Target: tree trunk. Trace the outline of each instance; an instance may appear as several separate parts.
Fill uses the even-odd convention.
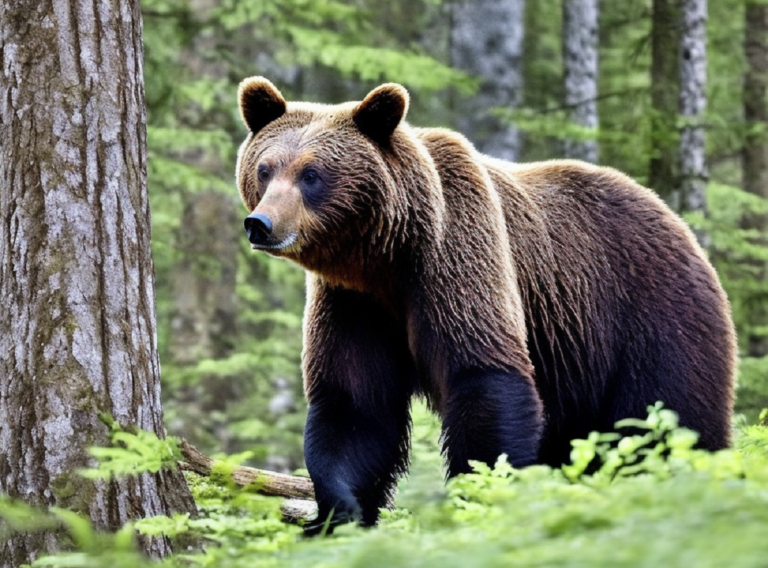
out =
[[[745,37],[745,56],[747,64],[747,70],[744,80],[743,102],[745,118],[748,129],[743,152],[743,181],[744,189],[752,193],[768,198],[768,3],[748,2],[746,6]]]
[[[231,193],[212,189],[199,192],[179,191],[184,210],[172,244],[177,261],[162,274],[172,286],[169,342],[169,361],[181,368],[193,368],[203,360],[219,360],[230,356],[237,341],[238,304],[236,286],[239,257],[244,234],[242,220],[245,215]],[[177,409],[168,425],[170,430],[187,436],[197,443],[216,438],[218,450],[228,452],[242,451],[243,447],[232,447],[228,442],[232,438],[227,417],[228,406],[248,393],[241,380],[234,380],[229,374],[222,376],[215,373],[195,375],[195,380],[186,380],[167,391],[168,410]],[[179,60],[193,77],[225,82],[229,79],[227,66],[221,65],[221,59],[209,56],[219,49],[220,38],[210,34],[199,33],[180,51]],[[185,149],[161,149],[170,158],[222,179],[229,179],[231,166],[219,153],[203,147],[191,140]],[[235,33],[242,35],[240,43],[256,55],[258,68],[269,76],[296,74],[295,69],[280,68],[263,49],[254,49],[246,38],[253,30],[247,29]],[[180,125],[198,130],[206,125],[223,126],[219,108],[202,113],[198,110],[176,113]],[[219,4],[218,0],[192,0],[190,6],[194,12],[194,17],[204,21],[214,17]]]
[[[745,190],[768,199],[768,4],[760,2],[747,2],[745,14],[745,56],[747,68],[744,80],[743,101],[745,120],[748,129],[743,148],[743,185]],[[757,245],[768,245],[768,216],[764,214],[749,214],[744,220],[744,226],[758,231]],[[768,337],[761,333],[748,333],[746,340],[747,354],[752,357],[760,357],[768,355]],[[749,312],[750,329],[765,328],[768,323],[765,301],[756,304]],[[764,261],[755,260],[756,279],[765,283],[768,279],[768,267]]]
[[[232,354],[235,341],[237,313],[236,284],[243,215],[238,215],[231,196],[214,191],[183,195],[184,210],[174,246],[179,259],[173,267],[171,277],[173,284],[173,309],[170,319],[169,355],[172,362],[179,367],[193,367],[204,359],[223,359]],[[172,432],[187,436],[197,444],[212,437],[218,441],[217,449],[228,453],[240,451],[244,448],[229,445],[231,435],[226,417],[228,405],[241,399],[246,392],[242,381],[227,375],[221,376],[214,373],[208,373],[193,381],[186,381],[171,392],[173,397],[167,400],[169,410],[173,404],[182,406],[169,426]]]
[[[651,156],[649,164],[648,186],[653,189],[667,201],[672,202],[674,193],[677,188],[676,169],[676,157],[679,146],[679,134],[677,127],[679,88],[679,62],[678,58],[679,32],[677,22],[679,21],[678,0],[653,0],[651,43],[652,58],[651,63]]]
[[[522,100],[523,72],[523,48],[525,0],[475,0],[456,2],[452,5],[451,44],[450,50],[452,65],[481,79],[480,92],[470,100],[462,102],[456,127],[474,142],[480,151],[506,160],[515,161],[519,158],[521,144],[519,131],[492,114],[494,108],[512,109],[518,106]]]
[[[185,206],[180,228],[177,235],[177,250],[181,258],[174,270],[173,278],[174,300],[174,312],[171,319],[171,331],[170,350],[174,361],[179,364],[193,364],[202,359],[214,359],[223,358],[231,354],[234,340],[236,312],[236,283],[239,242],[242,224],[230,196],[219,192],[209,191],[185,196]]]
[[[706,164],[705,147],[704,113],[706,106],[706,81],[707,77],[706,40],[707,0],[680,0],[680,20],[681,24],[679,58],[680,78],[679,113],[683,122],[682,126],[679,157],[680,161],[680,197],[679,206],[681,211],[699,211],[706,214],[706,197],[705,193],[708,176]],[[706,245],[706,236],[699,232],[697,236],[702,245]]]
[[[575,124],[596,131],[599,125],[597,104],[598,86],[598,30],[599,4],[598,0],[563,0],[563,50],[565,101],[570,113],[570,120]],[[598,140],[594,139],[565,139],[564,152],[566,157],[597,163],[598,157]]]
[[[146,176],[145,119],[142,68],[141,23],[138,0],[89,2],[6,0],[0,7],[0,47],[4,69],[0,81],[0,182],[0,371],[0,492],[38,506],[63,506],[88,516],[97,528],[114,530],[130,519],[195,509],[181,472],[175,470],[106,482],[90,482],[76,475],[77,468],[95,465],[87,453],[88,446],[108,444],[108,429],[99,419],[99,413],[110,413],[124,428],[139,428],[163,435]],[[0,545],[0,566],[16,566],[63,547],[65,540],[56,532],[19,534]],[[142,544],[150,555],[158,558],[170,552],[165,539],[146,539]]]

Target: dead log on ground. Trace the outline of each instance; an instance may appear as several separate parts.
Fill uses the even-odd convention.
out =
[[[282,497],[288,499],[282,504],[283,521],[291,523],[296,523],[313,518],[318,510],[314,501],[314,488],[312,482],[309,478],[290,475],[243,466],[236,466],[232,471],[229,479],[223,481],[230,481],[241,487],[246,487],[264,495]],[[203,476],[211,476],[217,461],[203,454],[185,440],[181,440],[180,449],[185,461],[180,461],[179,466],[182,470],[196,473]]]

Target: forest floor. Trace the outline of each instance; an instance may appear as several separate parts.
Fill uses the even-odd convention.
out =
[[[122,535],[94,544],[86,538],[79,539],[82,550],[38,561],[34,566],[73,567],[202,566],[236,568],[354,568],[445,568],[529,566],[610,567],[754,568],[768,566],[768,427],[744,426],[738,428],[734,449],[712,453],[692,449],[696,435],[676,426],[676,415],[656,406],[645,421],[635,421],[647,433],[617,440],[614,435],[594,435],[575,444],[573,465],[559,469],[537,466],[516,471],[502,460],[492,469],[481,465],[475,474],[458,477],[445,485],[438,441],[439,425],[421,404],[414,408],[413,457],[410,477],[401,483],[395,510],[384,512],[380,526],[370,529],[342,525],[331,536],[304,538],[299,527],[281,522],[279,509],[282,500],[215,484],[211,478],[187,474],[202,514],[198,517],[156,518],[137,522],[138,530],[148,535],[162,534],[180,539],[196,534],[209,541],[205,552],[179,553],[159,564],[143,561]]]

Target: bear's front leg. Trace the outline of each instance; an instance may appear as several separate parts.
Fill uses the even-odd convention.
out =
[[[410,423],[408,400],[402,400],[386,405],[356,401],[347,392],[325,392],[322,397],[314,397],[310,404],[305,432],[305,460],[314,484],[319,513],[316,520],[304,526],[307,534],[321,533],[327,521],[331,533],[334,526],[348,522],[358,522],[366,527],[377,523],[380,508],[391,505],[398,476],[404,473],[408,459],[408,435]]]
[[[514,369],[505,370],[471,368],[454,374],[450,379],[446,404],[443,419],[443,450],[447,458],[448,477],[471,471],[469,460],[484,462],[492,467],[500,454],[506,454],[511,464],[518,468],[536,463],[543,427],[542,404],[532,381]]]
[[[310,281],[305,333],[304,371],[306,393],[309,405],[305,436],[305,461],[314,485],[319,511],[317,519],[304,527],[307,534],[320,533],[328,522],[329,532],[338,524],[353,521],[366,525],[375,525],[381,508],[392,504],[397,478],[406,471],[409,456],[410,400],[413,390],[413,363],[408,351],[405,333],[388,312],[367,295]]]

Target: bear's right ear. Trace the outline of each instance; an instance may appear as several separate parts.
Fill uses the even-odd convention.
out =
[[[250,131],[255,134],[268,124],[280,117],[286,112],[286,101],[278,89],[268,80],[262,77],[250,77],[242,81],[239,86],[238,93],[239,104],[242,120]]]
[[[409,102],[409,96],[407,90],[399,84],[388,83],[382,85],[371,91],[355,109],[353,113],[353,119],[360,131],[378,141],[387,141],[407,113]]]

